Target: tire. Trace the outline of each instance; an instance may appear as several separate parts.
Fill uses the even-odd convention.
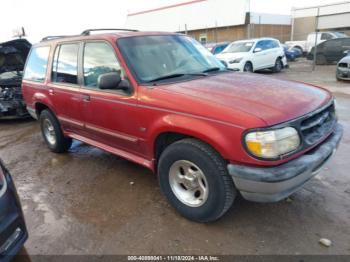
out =
[[[278,73],[281,72],[284,66],[283,67],[283,63],[281,59],[282,58],[277,58],[275,62],[275,65],[272,69],[272,70],[274,73]]]
[[[232,205],[237,194],[233,181],[228,173],[226,163],[218,153],[210,146],[202,142],[195,139],[183,139],[168,146],[161,155],[158,164],[158,177],[161,190],[173,207],[183,216],[188,219],[198,222],[206,223],[215,221],[224,215]],[[192,179],[188,180],[185,178],[189,175],[193,175]]]
[[[248,72],[253,73],[254,69],[253,71],[253,66],[251,62],[246,62],[246,64],[244,66],[243,70],[244,72]]]
[[[41,131],[44,139],[47,145],[52,152],[59,153],[63,153],[68,151],[71,146],[72,142],[72,139],[64,136],[62,130],[58,121],[54,114],[51,111],[47,110],[43,110],[40,115],[40,119]]]

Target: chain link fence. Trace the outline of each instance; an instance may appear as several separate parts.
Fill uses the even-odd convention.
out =
[[[221,28],[213,28],[202,30],[186,32],[190,35],[204,44],[212,46],[219,43],[255,38],[268,37],[279,39],[284,46],[287,57],[289,61],[290,70],[297,72],[311,72],[325,66],[335,65],[344,57],[350,54],[350,28],[318,30],[318,17],[311,17],[313,18],[300,19],[293,21],[293,26],[281,25],[270,25],[250,24],[242,26],[227,27]]]

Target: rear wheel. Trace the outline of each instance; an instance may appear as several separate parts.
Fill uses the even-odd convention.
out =
[[[232,205],[237,193],[232,180],[227,171],[226,163],[218,153],[210,146],[200,141],[193,139],[184,139],[170,145],[161,155],[158,166],[158,174],[161,190],[175,209],[183,216],[191,220],[199,222],[211,222],[216,220],[223,216]]]
[[[40,115],[40,120],[42,135],[50,150],[56,153],[62,153],[68,151],[71,146],[72,142],[72,139],[70,138],[65,137],[58,121],[54,114],[51,111],[47,110],[43,110]]]
[[[274,73],[278,73],[282,71],[283,67],[283,63],[281,59],[282,58],[277,58],[275,62],[275,65],[272,70],[273,70]]]
[[[246,65],[245,63],[243,71],[246,72],[253,72],[253,66],[251,62],[246,62]]]

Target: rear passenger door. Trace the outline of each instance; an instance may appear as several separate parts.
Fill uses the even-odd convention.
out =
[[[114,49],[108,42],[102,41],[94,41],[84,43],[82,64],[83,72],[83,83],[82,92],[85,97],[83,104],[83,109],[85,122],[85,126],[88,137],[102,144],[111,150],[120,149],[132,152],[138,151],[138,137],[140,133],[137,102],[135,89],[130,92],[120,90],[102,90],[98,88],[97,84],[99,76],[106,73],[117,72],[120,74],[122,80],[130,84],[128,78],[117,57]],[[116,153],[123,155],[120,151]]]
[[[55,50],[51,74],[51,81],[48,85],[49,89],[49,94],[56,110],[56,114],[65,130],[75,132],[84,130],[84,127],[82,109],[82,101],[83,97],[80,93],[80,86],[78,76],[78,60],[80,43],[65,43],[57,46]]]
[[[332,62],[340,60],[340,59],[343,55],[342,46],[342,39],[335,39],[325,42],[325,51],[324,53],[326,57],[327,61]]]

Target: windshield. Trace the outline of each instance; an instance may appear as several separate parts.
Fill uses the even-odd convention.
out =
[[[0,71],[0,80],[11,80],[15,79],[22,78],[22,71],[9,71],[7,72],[3,72],[1,73]]]
[[[24,62],[20,54],[16,53],[0,53],[0,80],[8,80],[16,78],[20,78],[22,75],[22,73]]]
[[[143,83],[179,77],[197,76],[206,72],[226,71],[225,66],[219,61],[203,46],[195,40],[189,37],[181,35],[159,35],[157,36],[141,36],[122,38],[118,40],[118,44],[121,51],[129,66],[138,80]]]
[[[234,42],[225,49],[222,53],[232,53],[245,52],[249,52],[252,48],[254,44],[254,42]]]

